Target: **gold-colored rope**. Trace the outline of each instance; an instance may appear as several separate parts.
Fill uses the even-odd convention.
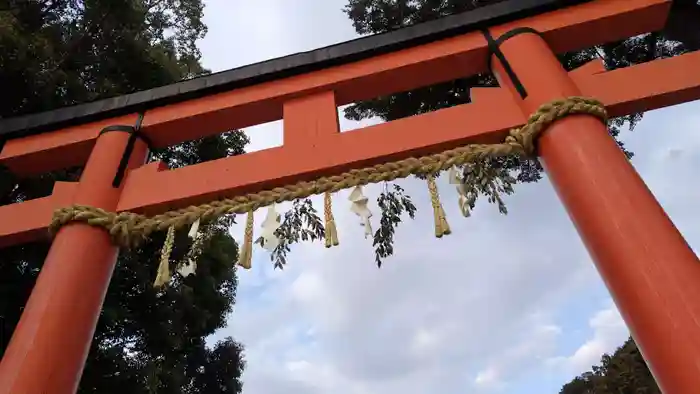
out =
[[[427,182],[432,205],[434,213],[435,231],[435,237],[441,238],[442,236],[451,234],[451,230],[447,221],[445,212],[440,201],[436,183],[433,174],[427,176]]]
[[[169,282],[171,276],[169,268],[169,259],[174,245],[175,235],[175,227],[171,226],[168,230],[161,252],[160,263],[157,271],[157,275],[154,283],[154,287],[161,287],[165,284]]]
[[[252,254],[253,240],[254,212],[250,210],[247,215],[245,228],[244,235],[244,239],[243,244],[239,252],[238,265],[246,269],[251,269],[252,265]]]
[[[151,233],[172,228],[178,229],[192,224],[198,219],[205,223],[227,214],[252,212],[261,207],[327,192],[332,193],[347,188],[403,178],[413,175],[431,175],[458,165],[476,161],[486,157],[498,157],[510,155],[535,155],[535,140],[551,124],[557,120],[573,114],[586,114],[595,116],[605,122],[607,118],[605,108],[598,100],[582,97],[571,97],[544,104],[531,116],[523,127],[511,130],[502,144],[472,144],[431,155],[416,157],[349,171],[338,175],[320,178],[312,182],[302,182],[273,189],[168,212],[150,217],[128,212],[109,212],[99,208],[81,205],[74,205],[56,210],[49,230],[54,233],[62,226],[73,221],[79,221],[108,230],[115,243],[124,247],[133,247],[147,239]]]
[[[339,245],[337,230],[334,219],[332,211],[331,194],[330,192],[324,192],[324,210],[325,226],[324,224],[325,232],[325,247],[330,248],[331,246],[335,246]]]

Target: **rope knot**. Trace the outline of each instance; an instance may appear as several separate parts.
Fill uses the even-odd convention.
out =
[[[130,248],[136,246],[139,242],[141,233],[137,229],[137,225],[144,220],[142,216],[129,212],[120,212],[114,216],[109,229],[110,235],[118,245]]]

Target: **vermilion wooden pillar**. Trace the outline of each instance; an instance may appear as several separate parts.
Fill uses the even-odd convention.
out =
[[[23,313],[0,364],[0,394],[74,394],[77,389],[102,305],[116,261],[118,250],[112,243],[106,231],[78,222],[62,227],[55,237],[43,267]],[[74,203],[115,210],[121,190],[111,186],[130,135],[125,132],[110,132],[101,135],[96,142],[77,187]],[[138,167],[144,163],[147,153],[146,144],[137,140],[130,158],[128,168]]]
[[[600,121],[591,116],[575,115],[559,121],[550,127],[539,140],[539,154],[550,179],[568,212],[661,389],[668,394],[694,394],[700,391],[700,262]],[[524,99],[501,62],[493,56],[493,68],[501,85],[510,91],[525,113],[530,114],[542,104],[553,99],[580,94],[576,86],[542,38],[535,33],[522,33],[505,40],[499,48],[528,95]],[[545,254],[547,245],[541,245]]]

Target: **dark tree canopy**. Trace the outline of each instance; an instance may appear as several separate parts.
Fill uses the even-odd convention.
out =
[[[634,341],[630,338],[611,355],[605,354],[601,357],[600,365],[593,366],[591,371],[586,372],[576,377],[561,389],[560,394],[625,394],[629,393],[662,394],[642,357]]]
[[[497,82],[490,72],[469,77],[356,103],[345,108],[345,117],[352,120],[358,120],[376,117],[389,121],[463,104],[470,103],[470,88],[496,86]],[[497,3],[504,0],[349,0],[344,10],[350,19],[357,33],[362,35],[382,33],[449,15],[470,11],[480,7]],[[676,29],[672,31],[657,32],[562,55],[560,59],[566,69],[571,70],[597,58],[601,58],[609,70],[665,57],[674,56],[696,48],[696,39],[700,29]],[[538,161],[511,156],[493,159],[489,158],[480,162],[463,166],[462,176],[472,210],[479,196],[486,197],[489,202],[497,204],[500,212],[508,213],[500,195],[513,194],[517,183],[535,182],[541,179],[542,168]],[[382,210],[381,226],[375,235],[375,247],[378,260],[391,254],[391,237],[387,237],[402,220],[402,213],[412,213],[399,202],[411,203],[410,196],[395,194],[392,187],[387,187],[385,194],[380,197],[388,208]],[[632,130],[643,117],[640,113],[609,120],[609,131],[629,158],[633,156],[617,138],[623,128]],[[674,15],[689,14],[700,15],[700,5],[694,0],[677,0],[674,7],[682,9]],[[670,40],[669,34],[676,40],[686,40],[682,42]],[[387,206],[386,201],[393,202]]]
[[[202,0],[139,0],[126,2],[93,0],[0,0],[0,83],[4,93],[0,98],[0,118],[53,109],[168,84],[206,73],[200,64],[200,55],[195,44],[207,31],[202,21]],[[227,218],[201,228],[205,236],[196,274],[184,278],[177,273],[167,288],[157,291],[152,285],[164,236],[159,234],[137,251],[122,251],[108,291],[79,389],[79,393],[240,393],[243,366],[242,346],[229,337],[209,348],[204,339],[225,325],[235,299],[237,280],[234,266],[239,249],[227,231],[231,220]],[[1,357],[32,289],[49,247],[46,241],[6,248],[0,251],[0,331],[3,335],[0,350]],[[176,167],[243,153],[248,140],[241,131],[231,131],[221,135],[190,142],[154,153],[153,157]],[[73,168],[31,178],[20,179],[0,168],[0,205],[50,195],[54,181],[77,180],[82,168]],[[171,271],[184,258],[191,244],[186,232],[178,233],[171,261]]]

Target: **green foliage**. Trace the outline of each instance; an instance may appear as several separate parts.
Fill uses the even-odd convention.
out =
[[[63,0],[43,1],[11,0],[6,7],[0,7],[0,68],[0,83],[9,94],[3,95],[0,102],[3,116],[31,113],[168,84],[206,72],[199,64],[200,55],[194,42],[207,32],[201,20],[203,6],[200,0],[162,0],[119,2]]]
[[[344,108],[345,117],[357,121],[373,117],[389,121],[471,102],[470,89],[474,87],[486,87],[497,86],[497,82],[491,73],[485,73],[469,77],[359,102]],[[470,11],[482,6],[497,3],[503,0],[349,0],[344,9],[358,34],[376,34],[458,13]],[[543,168],[537,160],[513,156],[497,158],[491,158],[463,167],[461,179],[468,196],[468,206],[473,209],[479,196],[485,196],[489,202],[497,204],[499,211],[506,215],[507,209],[501,196],[512,194],[517,184],[535,182],[541,180]],[[680,54],[688,50],[691,46],[669,40],[664,33],[657,32],[562,55],[560,59],[565,69],[570,70],[601,57],[609,70]],[[617,138],[624,127],[632,130],[642,118],[642,114],[633,114],[609,120],[609,132],[629,159],[634,154],[626,150],[623,143]],[[392,254],[392,248],[387,246],[393,242],[393,230],[400,221],[393,222],[391,232],[378,231],[375,235],[375,245],[383,245],[381,256],[386,257]],[[397,199],[390,187],[386,198]],[[382,209],[382,217],[391,215]],[[410,197],[402,194],[401,197],[410,201]]]
[[[324,224],[313,205],[310,199],[294,201],[291,209],[285,213],[284,218],[279,228],[275,231],[275,235],[280,238],[280,243],[271,254],[271,259],[274,263],[275,268],[283,269],[287,262],[287,255],[291,250],[291,245],[298,242],[309,240],[313,241],[325,238],[326,234]],[[375,261],[380,268],[382,264],[382,259],[393,254],[393,244],[395,229],[402,219],[403,214],[407,214],[410,218],[414,218],[416,209],[410,198],[399,185],[391,184],[392,191],[388,189],[389,185],[385,183],[385,189],[377,199],[377,203],[381,211],[380,226],[374,234]],[[255,242],[263,246],[263,240],[261,236]]]
[[[207,31],[201,20],[203,5],[201,0],[139,0],[126,2],[62,0],[6,0],[0,7],[0,84],[6,94],[0,95],[0,118],[42,111],[164,85],[206,73],[199,63],[200,55],[194,42]],[[227,232],[232,218],[224,218],[199,229],[204,235],[196,274],[185,278],[176,273],[168,288],[157,290],[152,287],[164,234],[157,234],[138,250],[121,253],[108,291],[79,389],[79,393],[237,393],[241,391],[240,376],[244,366],[241,346],[229,337],[210,348],[204,339],[223,326],[235,300],[237,280],[234,264],[238,254],[237,245]],[[41,268],[48,249],[48,243],[38,242],[3,249],[0,253],[0,335],[1,357]],[[218,136],[193,141],[155,152],[153,156],[174,168],[242,153],[249,139],[239,131],[231,131]],[[50,195],[55,181],[78,180],[81,168],[68,169],[21,180],[0,167],[0,205]],[[192,243],[184,230],[177,234],[170,264],[173,271],[184,258]]]
[[[514,191],[513,186],[517,181],[511,174],[507,167],[500,165],[501,163],[492,158],[488,158],[479,162],[466,164],[462,169],[461,186],[465,192],[470,210],[473,210],[479,195],[487,196],[488,202],[497,204],[500,213],[507,214],[507,208],[501,196],[502,194],[511,195]]]
[[[270,256],[275,268],[283,269],[287,262],[287,255],[291,250],[291,245],[303,241],[313,241],[325,238],[325,230],[323,222],[319,216],[310,199],[301,200],[295,200],[290,210],[286,212],[279,228],[275,231],[275,235],[280,239],[280,243],[273,251]],[[263,237],[256,239],[256,243],[263,246]]]
[[[404,189],[396,184],[389,185],[386,181],[384,184],[384,190],[377,199],[377,203],[381,211],[380,226],[375,232],[373,244],[375,249],[375,260],[378,267],[381,267],[383,259],[393,254],[393,246],[395,230],[398,225],[401,221],[404,214],[408,215],[413,220],[417,209],[411,200],[410,196],[406,195]]]
[[[673,0],[670,14],[665,27],[663,33],[669,40],[680,42],[687,51],[695,51],[700,50],[700,29],[698,29],[696,21],[700,20],[700,1],[696,0]]]
[[[295,200],[290,210],[286,212],[279,228],[275,231],[275,235],[280,239],[280,243],[272,252],[270,256],[276,268],[283,269],[287,262],[287,256],[291,249],[291,245],[303,241],[314,241],[325,238],[326,234],[323,221],[314,207],[310,199]],[[396,226],[401,222],[403,214],[407,214],[410,218],[414,218],[416,209],[410,198],[399,185],[392,184],[389,191],[389,186],[386,182],[384,190],[378,198],[377,203],[381,211],[380,226],[374,234],[375,261],[380,268],[383,259],[393,254],[393,243]],[[263,237],[256,239],[256,244],[263,246]]]
[[[640,352],[632,338],[630,338],[611,355],[605,354],[601,357],[600,365],[593,366],[591,371],[586,372],[575,378],[561,389],[560,394],[608,394],[629,393],[662,394],[659,389]]]

